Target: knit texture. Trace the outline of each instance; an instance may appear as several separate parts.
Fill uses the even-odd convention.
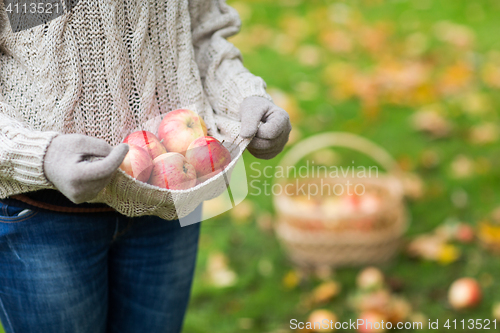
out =
[[[240,53],[226,38],[238,32],[241,22],[236,11],[221,0],[178,0],[166,1],[144,0],[109,0],[100,2],[87,0],[80,0],[73,10],[47,23],[13,34],[8,23],[0,40],[11,54],[0,53],[0,198],[44,188],[55,188],[43,174],[43,160],[47,147],[57,134],[77,133],[103,139],[114,147],[136,128],[156,132],[155,124],[169,111],[192,105],[206,122],[209,134],[221,140],[236,142],[239,131],[239,105],[248,96],[260,96],[272,100],[265,90],[265,82],[244,68]],[[130,199],[128,193],[114,194],[122,200]],[[0,18],[5,24],[6,16],[3,9]],[[247,141],[240,141],[240,149],[246,147]],[[141,212],[128,212],[128,215],[145,215]],[[131,192],[138,182],[129,183]],[[98,200],[108,203],[102,196]],[[112,202],[115,206],[124,203]]]

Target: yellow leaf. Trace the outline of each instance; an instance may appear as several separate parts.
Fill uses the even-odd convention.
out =
[[[488,242],[499,242],[500,244],[500,226],[493,225],[489,223],[485,222],[483,222],[479,224],[478,237],[482,240]]]
[[[268,88],[268,92],[276,105],[286,110],[290,117],[292,124],[300,122],[302,115],[302,111],[299,107],[297,101],[294,96],[290,95],[281,90],[277,88]]]
[[[312,297],[312,301],[316,304],[328,302],[339,294],[341,290],[341,287],[339,283],[334,281],[329,281],[321,284],[313,290],[311,297]]]
[[[441,75],[438,81],[438,86],[443,94],[448,95],[452,94],[456,94],[467,88],[470,83],[471,83],[473,72],[471,65],[463,61],[460,61],[448,67]]]
[[[253,214],[254,210],[254,206],[252,202],[249,200],[244,200],[233,208],[230,212],[231,218],[236,222],[240,223],[245,222],[249,222],[250,219]]]
[[[352,51],[353,47],[353,41],[351,36],[347,32],[340,30],[327,30],[320,33],[320,41],[324,47],[331,51],[335,53],[347,53]]]
[[[467,49],[473,46],[475,38],[474,32],[468,27],[463,25],[456,24],[446,21],[442,21],[437,23],[434,27],[435,32],[437,38],[445,42],[447,42],[461,48]]]
[[[437,261],[442,264],[448,264],[454,262],[459,258],[461,254],[459,249],[455,246],[450,244],[446,244],[441,247],[441,248],[438,255]]]
[[[490,123],[485,123],[472,127],[470,133],[470,141],[474,144],[480,145],[492,143],[497,141],[499,136],[499,129],[497,125],[492,122],[488,122]]]
[[[292,270],[291,270],[284,276],[282,282],[284,287],[288,289],[293,289],[299,285],[300,279],[299,275],[296,271]]]

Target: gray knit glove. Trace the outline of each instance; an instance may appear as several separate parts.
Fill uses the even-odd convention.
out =
[[[291,125],[288,113],[284,110],[265,98],[254,96],[244,99],[240,107],[241,130],[240,135],[245,138],[250,138],[255,136],[247,148],[251,154],[260,159],[271,159],[281,152],[288,140],[291,129]],[[262,122],[259,128],[260,121]]]
[[[95,198],[100,191],[109,183],[113,174],[121,164],[129,149],[128,144],[121,144],[113,148],[104,140],[77,134],[66,134],[55,137],[48,147],[44,161],[44,170],[46,178],[53,183],[56,188],[69,199],[76,204],[85,202]]]

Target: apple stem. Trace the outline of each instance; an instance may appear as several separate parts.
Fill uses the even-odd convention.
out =
[[[161,138],[160,143],[163,143],[164,139],[162,139]]]
[[[220,143],[222,144],[226,141],[224,140]]]

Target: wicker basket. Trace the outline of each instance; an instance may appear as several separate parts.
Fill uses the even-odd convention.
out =
[[[301,180],[281,178],[276,182],[282,189],[287,185],[289,190],[302,185],[306,187],[310,185],[323,186],[328,183],[331,189],[337,184],[344,186],[361,184],[365,190],[364,194],[369,193],[379,200],[378,209],[368,212],[352,211],[348,212],[340,210],[329,212],[317,205],[320,201],[323,207],[328,208],[328,194],[316,195],[308,198],[309,209],[298,201],[298,197],[288,195],[283,191],[274,197],[274,204],[278,217],[274,226],[278,238],[292,261],[297,265],[303,267],[314,267],[329,266],[333,267],[378,264],[389,261],[397,252],[402,236],[407,229],[408,221],[407,212],[405,208],[403,187],[400,179],[401,171],[391,156],[382,148],[363,138],[352,134],[335,132],[316,135],[297,144],[284,156],[279,165],[284,170],[297,164],[303,157],[315,151],[330,147],[344,147],[366,154],[385,168],[387,172],[375,178],[340,177],[336,178],[309,178]]]

